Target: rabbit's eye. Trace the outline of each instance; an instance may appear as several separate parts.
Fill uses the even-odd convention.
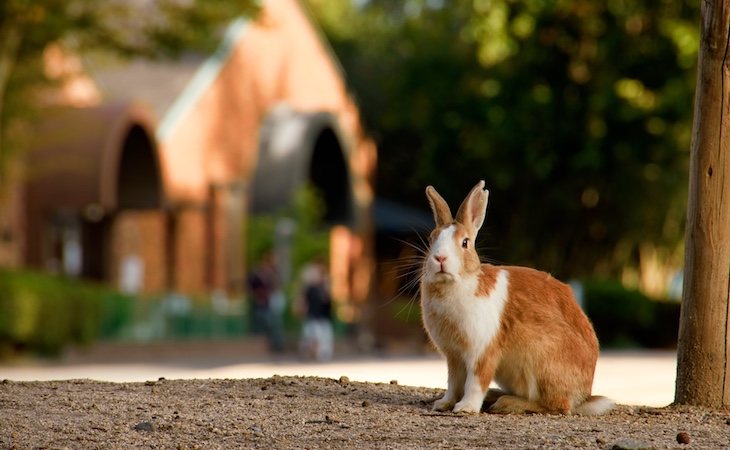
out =
[[[464,238],[462,242],[462,248],[468,248],[468,244],[469,240],[468,238]]]

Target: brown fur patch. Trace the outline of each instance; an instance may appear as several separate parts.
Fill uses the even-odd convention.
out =
[[[598,344],[590,322],[575,301],[569,287],[545,273],[522,267],[503,267],[509,272],[510,286],[510,298],[503,313],[501,330],[497,337],[503,349],[505,367],[497,367],[496,374],[518,396],[527,397],[527,380],[523,379],[524,370],[529,370],[539,391],[540,403],[546,410],[556,412],[568,412],[586,399],[590,395],[598,350]]]
[[[539,403],[525,399],[521,397],[510,395],[503,395],[497,399],[495,403],[489,408],[488,412],[498,414],[518,414],[533,413],[554,412],[552,411],[548,411]]]
[[[481,264],[481,274],[477,290],[477,296],[487,296],[491,292],[494,287],[496,283],[499,268],[489,264]]]
[[[475,369],[479,379],[481,387],[484,391],[488,390],[489,386],[493,379],[500,359],[500,346],[493,341],[485,350],[477,362]]]

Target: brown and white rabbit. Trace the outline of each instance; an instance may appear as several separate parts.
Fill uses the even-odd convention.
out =
[[[421,296],[423,323],[432,341],[446,358],[448,369],[448,389],[444,396],[433,404],[433,410],[478,413],[484,404],[490,404],[489,413],[519,413],[536,412],[553,413],[602,414],[613,408],[613,402],[605,397],[590,396],[599,348],[597,338],[591,324],[576,302],[569,286],[556,280],[547,273],[524,267],[495,266],[481,263],[474,246],[476,236],[485,218],[488,195],[481,180],[471,191],[461,205],[454,220],[447,204],[431,185],[425,190],[437,225],[431,234],[421,280]],[[501,390],[488,389],[493,380],[500,386]]]

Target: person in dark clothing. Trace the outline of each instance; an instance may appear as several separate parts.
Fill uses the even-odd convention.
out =
[[[300,295],[298,301],[298,311],[304,318],[300,347],[300,351],[306,356],[322,361],[331,359],[333,355],[332,302],[326,268],[321,260],[315,260],[302,269]]]
[[[258,265],[249,276],[248,284],[251,298],[251,312],[252,328],[254,332],[260,334],[265,333],[269,340],[270,349],[274,352],[278,353],[284,350],[283,330],[281,324],[280,313],[283,308],[284,300],[274,255],[272,251],[266,254]]]
[[[321,319],[330,320],[331,316],[331,298],[324,282],[317,282],[308,286],[304,294],[306,306],[306,317],[312,319]]]

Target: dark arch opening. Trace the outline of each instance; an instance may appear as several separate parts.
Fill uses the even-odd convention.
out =
[[[325,211],[324,220],[329,224],[342,224],[349,225],[352,221],[352,204],[349,169],[345,161],[342,148],[336,135],[331,129],[327,128],[320,133],[315,142],[309,170],[311,183],[321,192],[325,202]]]
[[[125,139],[123,145],[117,180],[118,209],[149,209],[162,207],[160,169],[153,144],[145,130],[140,125],[133,125]]]

